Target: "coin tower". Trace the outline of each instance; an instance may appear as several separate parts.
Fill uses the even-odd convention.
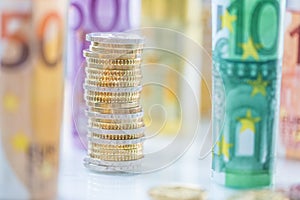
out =
[[[143,119],[143,110],[140,103],[140,98],[142,87],[141,82],[142,78],[141,63],[144,40],[139,35],[124,33],[91,33],[86,36],[87,41],[91,42],[89,49],[84,50],[83,54],[86,59],[86,64],[85,69],[86,75],[84,85],[84,96],[87,107],[86,113],[88,118],[88,123],[87,127],[88,133],[88,155],[85,161],[85,166],[93,170],[100,171],[125,171],[134,169],[139,166],[140,161],[143,157],[143,149],[144,131],[145,127]]]

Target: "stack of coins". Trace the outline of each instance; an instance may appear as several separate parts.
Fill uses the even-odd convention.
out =
[[[144,39],[137,35],[125,33],[91,33],[86,36],[87,41],[91,42],[89,49],[84,50],[83,54],[86,59],[86,76],[84,86],[84,97],[88,108],[86,112],[88,119],[88,156],[85,160],[85,166],[91,169],[99,171],[125,171],[137,167],[143,157],[143,149],[144,131],[145,127],[143,119],[143,111],[140,102],[140,98],[142,87],[141,82],[142,78],[141,65],[142,52],[144,44]]]

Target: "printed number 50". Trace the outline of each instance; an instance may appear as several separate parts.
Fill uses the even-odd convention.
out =
[[[18,58],[14,59],[12,60],[14,61],[6,61],[2,59],[1,60],[1,66],[10,68],[13,67],[17,67],[19,66],[26,61],[29,56],[29,48],[28,39],[25,34],[21,32],[23,30],[19,29],[18,30],[13,32],[9,32],[8,27],[11,22],[16,21],[20,22],[20,23],[25,25],[25,26],[30,24],[29,22],[30,18],[30,14],[24,13],[3,13],[2,18],[2,25],[1,29],[2,29],[1,37],[7,39],[9,44],[10,43],[17,43],[20,47],[20,53]]]
[[[31,21],[32,21],[30,13],[2,13],[2,25],[1,30],[2,28],[1,38],[7,40],[8,44],[17,43],[20,49],[20,52],[18,56],[10,61],[7,61],[1,58],[1,66],[5,67],[10,68],[20,67],[23,63],[25,63],[29,57],[30,51],[29,44],[30,46],[30,41],[29,34],[23,30],[22,31],[22,27],[28,30],[28,26],[31,26]],[[57,52],[56,57],[51,59],[47,57],[47,54],[45,50],[45,36],[47,32],[47,28],[54,22],[57,27],[57,34],[58,32],[57,41],[58,46],[62,44],[61,40],[62,36],[62,22],[60,16],[55,12],[51,12],[47,14],[38,25],[37,33],[37,37],[39,42],[40,50],[39,52],[42,60],[46,66],[53,67],[58,63],[61,57],[62,53],[62,48],[59,48]],[[17,22],[18,29],[10,32],[9,27]]]

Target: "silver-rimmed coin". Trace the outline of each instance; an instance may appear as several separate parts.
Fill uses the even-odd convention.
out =
[[[110,114],[102,114],[98,112],[93,112],[86,110],[85,112],[87,117],[95,118],[108,119],[128,119],[143,118],[144,114],[144,112],[139,112],[127,114],[120,114],[116,113]]]
[[[84,159],[84,166],[91,170],[99,172],[114,172],[112,173],[118,172],[122,173],[131,172],[138,172],[138,171],[141,167],[141,163],[142,159],[130,161],[121,161],[117,162],[111,161],[104,161],[91,158],[88,157]]]
[[[100,32],[96,33],[90,33],[86,35],[86,40],[92,42],[99,44],[104,44],[123,45],[140,45],[144,44],[144,38],[139,35],[131,33],[115,32],[109,32],[107,33]]]
[[[98,46],[90,45],[89,48],[90,51],[93,52],[101,54],[118,54],[135,55],[139,55],[143,53],[143,48],[132,49],[124,48],[110,48]]]
[[[126,96],[126,93],[132,93],[141,92],[142,90],[142,86],[133,87],[119,88],[114,88],[102,87],[98,87],[84,84],[83,87],[85,90],[106,93],[124,93]],[[93,93],[96,94],[98,93]]]
[[[150,189],[149,192],[150,197],[154,200],[203,200],[207,199],[206,194],[206,192],[202,189],[194,186],[178,185],[171,185],[169,186],[158,186]]]
[[[140,96],[128,96],[130,97],[124,96],[120,97],[116,96],[89,96],[85,95],[84,98],[87,106],[91,106],[100,107],[104,104],[107,104],[107,106],[112,105],[116,105],[127,107],[127,108],[131,106],[129,105],[134,105],[131,107],[135,107],[140,105],[139,99],[140,101]],[[106,107],[109,108],[113,108],[111,107]],[[126,103],[129,102],[131,103]]]
[[[88,107],[88,110],[86,111],[102,114],[113,114],[118,115],[129,114],[133,114],[141,112],[143,112],[143,110],[141,106],[139,104],[139,106],[127,108],[121,108],[113,107],[109,108],[93,107]]]
[[[99,139],[112,140],[128,140],[141,138],[145,136],[145,134],[144,133],[136,134],[125,135],[113,134],[100,134],[89,132],[88,133],[88,137]],[[93,149],[95,149],[94,147]]]
[[[88,153],[89,157],[96,159],[110,161],[127,161],[136,160],[140,159],[144,157],[142,153],[140,154],[123,155],[100,155],[92,153]]]
[[[100,134],[120,134],[118,135],[124,134],[122,135],[136,134],[145,132],[145,127],[137,128],[137,129],[115,130],[110,130],[97,128],[87,127],[88,131]]]
[[[108,149],[106,150],[113,149],[127,149],[125,150],[134,149],[143,149],[143,143],[132,144],[118,145],[114,145],[104,144],[92,143],[92,142],[88,144],[89,149],[90,148],[103,149]]]
[[[118,124],[122,124],[135,123],[139,123],[143,122],[143,117],[135,118],[105,118],[93,117],[89,117],[89,122],[103,123]]]
[[[141,106],[139,101],[128,102],[118,103],[113,103],[115,102],[110,103],[92,102],[87,101],[86,104],[90,107],[88,108],[92,111],[103,109],[114,109],[115,112],[110,112],[112,113],[116,113],[116,115],[119,108],[121,113],[122,110],[128,109],[128,111],[138,109],[140,109]]]
[[[114,53],[109,53],[105,54],[103,53],[99,53],[93,52],[88,49],[87,49],[83,51],[83,56],[86,57],[94,58],[105,59],[115,60],[116,59],[123,59],[121,60],[128,59],[132,59],[141,58],[142,56],[142,54],[134,54],[118,53],[120,54]]]
[[[123,145],[134,144],[141,143],[145,141],[145,138],[141,138],[129,140],[112,140],[98,139],[90,137],[88,137],[88,141],[91,142],[101,144],[119,145]]]
[[[142,76],[142,70],[140,68],[126,69],[106,69],[98,68],[89,67],[85,68],[86,75],[92,74],[106,77],[115,76],[123,77],[124,76]]]
[[[140,58],[132,59],[102,59],[90,57],[86,57],[86,62],[92,64],[103,65],[114,66],[124,66],[139,65],[141,64],[141,60]]]
[[[141,86],[141,81],[130,81],[132,82],[126,81],[113,81],[115,80],[109,81],[101,81],[93,79],[85,79],[85,80],[84,84],[87,85],[97,87],[106,87],[111,88],[115,87],[120,88],[132,87],[136,87]]]
[[[95,63],[92,63],[94,62],[90,63],[86,62],[85,64],[86,68],[93,69],[110,70],[131,70],[140,69],[141,67],[141,65],[140,64],[130,65],[109,65],[105,64],[107,65],[102,64],[102,65],[98,63],[99,64]]]
[[[145,125],[143,121],[138,122],[124,123],[110,123],[100,122],[96,122],[90,119],[88,121],[88,127],[91,128],[98,128],[106,130],[128,130],[141,128],[146,126]]]

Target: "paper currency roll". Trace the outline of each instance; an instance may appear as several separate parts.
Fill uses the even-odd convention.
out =
[[[287,0],[286,22],[284,40],[284,44],[283,71],[281,94],[280,126],[280,143],[283,148],[280,153],[284,153],[286,157],[300,159],[300,107],[298,102],[299,98],[299,91],[300,87],[299,83],[300,77],[300,13],[300,6],[299,1],[291,0]]]
[[[228,187],[245,188],[268,186],[272,183],[273,177],[275,137],[277,133],[279,106],[279,99],[281,74],[283,14],[285,7],[285,1],[277,0],[212,0],[213,43],[213,135],[215,143],[213,154],[213,180]]]
[[[8,171],[8,177],[0,181],[4,181],[4,187],[0,186],[0,197],[5,199],[9,198],[18,199],[30,198],[35,199],[52,199],[56,197],[59,155],[59,143],[62,115],[63,93],[63,48],[64,28],[66,1],[55,1],[48,2],[36,0],[30,1],[4,1],[4,7],[0,6],[2,19],[1,24],[3,28],[1,38],[1,50],[0,59],[1,63],[0,106],[1,112],[0,116],[2,144],[1,149]]]

